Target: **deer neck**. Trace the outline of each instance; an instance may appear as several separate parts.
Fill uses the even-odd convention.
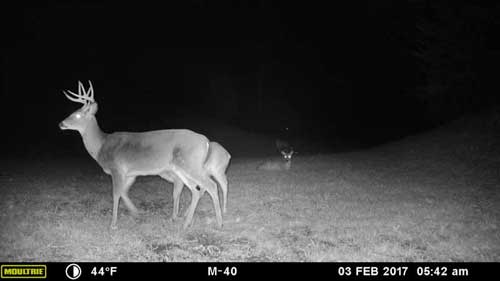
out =
[[[106,138],[106,133],[102,132],[99,126],[95,117],[93,116],[90,120],[87,126],[84,131],[80,132],[83,140],[84,145],[88,152],[91,156],[93,158],[97,161],[97,157],[100,150]]]

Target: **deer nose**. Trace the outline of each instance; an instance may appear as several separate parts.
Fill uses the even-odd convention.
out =
[[[61,123],[60,121],[59,125],[60,129],[66,128],[65,127],[62,121]]]

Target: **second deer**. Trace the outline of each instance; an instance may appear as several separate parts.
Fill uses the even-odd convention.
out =
[[[260,164],[257,168],[258,170],[277,171],[286,171],[291,169],[292,159],[293,154],[295,153],[293,149],[294,148],[291,148],[287,150],[281,150],[280,152],[282,156],[282,159],[277,160],[279,159],[268,160]]]
[[[223,196],[223,204],[222,213],[226,214],[227,208],[227,203],[228,181],[225,173],[231,158],[231,156],[227,150],[223,146],[216,142],[210,142],[209,150],[207,159],[204,165],[210,176],[214,178],[221,188]],[[174,199],[172,218],[174,221],[178,216],[180,195],[184,184],[180,178],[173,173],[168,173],[163,176],[163,178],[173,183],[174,186],[173,191],[173,201]],[[190,190],[193,192],[201,192],[197,190]],[[203,194],[199,194],[200,198]]]

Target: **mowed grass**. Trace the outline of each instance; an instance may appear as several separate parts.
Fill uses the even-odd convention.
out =
[[[217,229],[211,198],[205,193],[196,210],[192,227],[182,231],[182,219],[172,222],[172,185],[157,177],[140,177],[132,187],[130,197],[143,214],[138,218],[131,217],[122,203],[120,207],[117,230],[110,230],[112,199],[111,178],[103,173],[91,158],[74,160],[62,159],[21,161],[2,164],[0,183],[0,260],[7,261],[251,261],[263,262],[280,261],[500,261],[500,181],[499,159],[482,150],[476,151],[473,143],[450,137],[450,131],[361,151],[323,155],[304,155],[294,158],[292,170],[284,172],[268,172],[255,170],[262,158],[234,158],[228,170],[229,188],[228,212],[223,216],[224,228]],[[181,215],[190,202],[190,191],[185,187],[181,197]],[[468,147],[456,148],[467,142]]]

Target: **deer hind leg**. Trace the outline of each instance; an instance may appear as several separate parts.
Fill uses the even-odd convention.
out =
[[[133,183],[136,177],[126,177],[118,172],[113,170],[112,174],[113,188],[113,213],[111,227],[112,229],[116,229],[117,217],[119,202],[120,198],[122,198],[127,207],[134,216],[138,213],[136,208],[129,198],[127,194],[128,190]]]
[[[199,199],[205,190],[210,194],[213,200],[218,225],[222,228],[222,217],[218,195],[217,184],[210,178],[206,169],[203,164],[207,157],[209,147],[207,142],[207,147],[198,147],[197,149],[186,151],[178,147],[173,149],[173,170],[192,191],[192,201],[187,213],[186,221],[184,227],[186,227],[190,224]],[[199,185],[200,189],[196,188]]]
[[[219,172],[221,171],[214,173],[213,173],[212,177],[213,176],[220,186],[222,191],[223,199],[223,207],[222,211],[224,215],[225,214],[227,210],[226,206],[227,204],[227,197],[228,185],[228,181],[226,176],[224,172]]]
[[[217,223],[220,229],[221,227],[222,229],[222,217],[221,210],[218,193],[218,188],[217,184],[213,179],[209,177],[207,173],[203,172],[197,177],[197,182],[198,186],[200,186],[199,196],[201,197],[204,193],[206,191],[208,192],[212,199],[216,216]],[[197,191],[192,189],[192,193],[193,192]],[[223,188],[222,185],[221,188]]]
[[[204,176],[197,176],[192,180],[196,183],[193,185],[186,184],[191,190],[193,195],[191,204],[187,213],[186,221],[187,225],[191,222],[192,216],[197,205],[199,199],[204,193],[206,191],[208,192],[212,199],[215,211],[218,226],[221,228],[222,226],[222,217],[220,204],[218,194],[217,184],[205,173],[199,173]],[[199,185],[200,189],[195,188]]]
[[[212,198],[215,210],[218,226],[222,228],[222,217],[218,195],[217,184],[205,174],[201,174],[205,176],[193,177],[182,172],[178,175],[188,187],[191,191],[192,195],[191,204],[186,212],[186,216],[184,225],[184,229],[191,225],[193,216],[198,203],[200,198],[206,190]],[[200,185],[200,189],[196,188]]]
[[[222,221],[222,217],[220,204],[218,194],[217,184],[211,179],[207,178],[202,185],[204,190],[206,190],[212,198],[213,203],[216,215],[217,223],[220,229],[221,228],[222,228],[223,223]],[[224,200],[224,204],[225,202],[227,200]],[[222,184],[221,187],[222,189]]]
[[[167,176],[172,175],[171,180],[177,179],[174,182],[174,211],[177,215],[178,211],[179,199],[182,188],[184,184],[191,190],[191,203],[185,214],[186,218],[183,227],[185,229],[191,224],[195,209],[201,196],[199,189],[197,189],[198,184],[196,182],[193,177],[188,174],[184,170],[174,166],[172,169],[172,174],[167,174]]]
[[[173,185],[174,185],[173,190],[173,200],[174,200],[173,204],[173,208],[172,219],[175,220],[177,219],[179,211],[180,197],[184,184],[179,178],[175,179]]]
[[[185,221],[183,227],[185,229],[189,226],[191,225],[194,213],[201,195],[203,193],[197,190],[196,189],[196,185],[188,185],[188,186],[192,192],[191,193],[191,203],[189,207],[186,212],[186,216]]]
[[[167,172],[160,175],[162,178],[168,181],[173,183],[173,205],[172,220],[176,220],[178,216],[179,206],[180,197],[184,184],[182,180],[177,176],[173,173],[172,173]]]

